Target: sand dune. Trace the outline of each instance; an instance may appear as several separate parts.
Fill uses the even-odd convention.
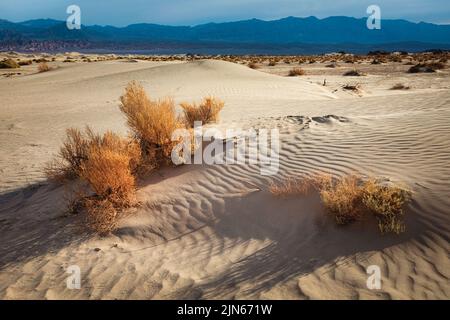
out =
[[[417,90],[396,94],[378,87],[378,95],[346,96],[303,78],[288,78],[221,61],[201,61],[181,63],[125,62],[110,61],[66,66],[47,73],[0,80],[0,95],[4,104],[0,110],[0,171],[0,299],[77,299],[174,299],[178,298],[273,299],[448,299],[450,295],[448,259],[450,210],[450,95],[448,90]],[[198,99],[210,93],[226,101],[218,127],[236,126],[262,128],[276,127],[280,129],[280,173],[274,177],[262,176],[258,165],[189,165],[164,169],[141,182],[138,196],[143,205],[123,221],[115,234],[104,238],[86,233],[79,229],[81,217],[64,215],[64,188],[45,183],[41,168],[57,149],[67,127],[90,124],[101,130],[112,129],[125,133],[124,120],[117,109],[118,98],[129,80],[139,80],[153,97],[171,95],[177,101]],[[269,181],[326,170],[335,174],[358,172],[380,176],[395,182],[405,183],[414,193],[406,215],[407,232],[399,236],[379,234],[372,220],[347,227],[336,227],[325,215],[318,195],[283,199],[274,197],[268,190]],[[66,268],[71,265],[79,265],[83,282],[80,290],[68,290],[66,286]],[[368,265],[379,265],[382,273],[382,290],[371,290],[366,287]],[[425,85],[428,76],[417,75],[414,81]],[[448,74],[443,82],[450,85]]]
[[[293,101],[313,99],[328,99],[334,96],[320,87],[298,79],[284,78],[256,71],[243,66],[221,61],[201,61],[186,63],[163,64],[151,62],[128,63],[113,61],[90,64],[66,65],[46,73],[34,74],[12,79],[2,79],[0,90],[3,105],[0,114],[2,121],[0,128],[0,141],[3,149],[0,165],[3,171],[0,181],[1,191],[14,189],[42,175],[42,163],[49,159],[59,145],[65,129],[71,126],[80,127],[91,124],[100,130],[110,129],[125,133],[124,120],[118,109],[118,100],[128,82],[134,80],[139,80],[153,97],[171,96],[177,101],[198,100],[207,95],[216,95],[226,100],[227,106],[222,117],[232,120],[243,118],[242,108],[246,108],[248,113],[263,112],[258,106],[271,97],[276,97],[276,104],[280,106],[286,101]],[[17,163],[17,167],[11,168],[7,163]],[[29,159],[30,154],[37,162],[30,163]],[[270,104],[267,111],[272,109]]]

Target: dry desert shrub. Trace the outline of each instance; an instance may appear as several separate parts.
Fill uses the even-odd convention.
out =
[[[23,66],[30,65],[32,64],[32,60],[22,60],[18,62],[19,66]]]
[[[319,188],[322,201],[328,213],[333,216],[337,224],[344,225],[359,220],[362,216],[364,212],[362,198],[363,200],[363,191],[360,180],[356,175],[350,175],[339,179],[334,179],[330,176],[325,176],[319,177]]]
[[[81,176],[83,166],[90,156],[93,147],[101,148],[108,148],[119,152],[128,154],[130,158],[130,167],[132,171],[136,170],[140,163],[140,150],[138,146],[134,141],[122,138],[111,132],[107,132],[103,135],[95,134],[90,127],[86,127],[85,131],[83,132],[75,128],[70,128],[66,130],[66,138],[55,160],[48,164],[45,170],[47,177],[51,180],[62,182],[75,179]]]
[[[367,215],[372,215],[378,220],[378,228],[382,234],[392,232],[398,234],[405,231],[405,226],[403,222],[403,207],[411,200],[411,192],[407,190],[393,185],[389,185],[381,181],[374,178],[364,179],[357,175],[353,174],[338,178],[325,174],[318,174],[307,178],[290,178],[278,183],[271,183],[269,191],[276,196],[301,195],[306,195],[315,190],[319,193],[322,202],[328,214],[332,216],[336,223],[340,225],[346,225],[362,219]]]
[[[389,59],[390,59],[391,62],[400,62],[398,63],[402,62],[402,57],[399,55],[390,55]]]
[[[276,66],[277,62],[273,60],[271,60],[270,62],[269,60],[268,66]]]
[[[355,69],[353,70],[351,70],[344,73],[343,76],[362,76],[363,74],[357,70]]]
[[[218,121],[220,111],[221,111],[224,106],[224,102],[216,98],[212,97],[206,97],[200,104],[192,103],[180,103],[183,110],[184,120],[187,127],[194,127],[194,121],[200,121],[204,124],[216,122]]]
[[[87,223],[90,228],[102,234],[107,233],[115,229],[118,220],[124,208],[128,208],[136,202],[135,197],[135,181],[130,164],[132,156],[124,150],[118,149],[113,149],[106,145],[93,145],[90,149],[88,160],[82,165],[82,169],[80,174],[82,179],[87,182],[94,195],[83,200],[83,205],[87,213]]]
[[[305,71],[301,68],[294,68],[290,70],[288,76],[292,77],[295,76],[300,76],[305,75]]]
[[[434,73],[435,71],[435,69],[425,63],[420,63],[413,66],[408,69],[408,73]]]
[[[46,58],[40,57],[42,58],[33,59],[34,62],[38,63],[45,62],[49,62]]]
[[[51,70],[50,66],[45,62],[41,62],[40,64],[39,62],[38,68],[38,72],[43,73],[41,72],[46,72]]]
[[[341,87],[345,90],[347,90],[357,92],[359,92],[361,88],[362,87],[358,84],[346,84]]]
[[[269,186],[269,190],[273,195],[278,196],[301,195],[306,195],[315,189],[316,185],[314,180],[310,178],[289,178],[277,183],[272,182]]]
[[[141,151],[137,142],[133,139],[125,139],[110,131],[108,131],[102,135],[93,133],[91,129],[88,126],[86,130],[90,148],[87,160],[90,160],[91,155],[96,153],[93,151],[101,150],[105,151],[108,150],[122,155],[128,159],[129,166],[132,173],[136,172],[140,164],[141,158]]]
[[[250,62],[248,65],[249,68],[254,69],[258,69],[259,68],[257,64],[253,62]]]
[[[334,63],[330,63],[326,65],[325,66],[325,67],[330,68],[336,68],[338,65],[337,64],[333,62]]]
[[[350,57],[343,59],[344,64],[345,63],[354,64],[356,62],[354,58],[353,57]]]
[[[106,145],[91,145],[89,152],[89,158],[82,164],[80,174],[81,178],[88,182],[90,187],[95,194],[103,199],[110,198],[112,202],[119,205],[129,203],[130,201],[129,197],[134,187],[135,182],[130,168],[131,156],[126,151],[112,148]]]
[[[409,68],[408,73],[432,73],[437,71],[435,70],[441,70],[446,68],[446,64],[439,61],[435,61],[433,62],[419,63]]]
[[[126,87],[124,95],[120,97],[121,102],[120,109],[126,116],[128,126],[130,127],[135,139],[139,142],[145,162],[149,166],[155,165],[159,162],[170,159],[172,149],[178,142],[172,140],[172,133],[177,129],[183,127],[182,123],[176,114],[175,105],[172,99],[168,98],[157,100],[150,100],[142,86],[138,83],[133,81]]]
[[[120,215],[118,211],[114,206],[112,202],[107,199],[97,199],[85,198],[83,202],[83,207],[86,208],[86,217],[85,221],[88,228],[102,235],[106,235],[110,233],[116,229],[118,225],[118,221],[120,220]]]
[[[0,69],[8,69],[12,68],[12,69],[16,68],[20,68],[20,65],[15,61],[11,59],[6,59],[2,61],[0,61]]]
[[[66,139],[63,143],[63,145],[60,149],[56,159],[47,165],[45,172],[48,178],[51,180],[62,182],[66,180],[71,180],[79,177],[82,163],[87,160],[89,149],[89,141],[83,133],[78,129],[70,128],[66,130]],[[88,134],[92,132],[88,127],[86,130]]]
[[[135,202],[135,178],[133,173],[139,165],[140,149],[137,143],[120,137],[112,132],[107,132],[102,135],[96,134],[88,126],[84,133],[76,129],[67,129],[67,139],[60,151],[60,156],[63,161],[61,166],[52,174],[69,175],[77,177],[87,184],[89,195],[84,192],[79,192],[68,202],[69,212],[75,213],[85,208],[87,214],[86,223],[89,228],[101,234],[105,234],[114,230],[124,209],[132,206]]]
[[[87,216],[86,222],[89,228],[101,234],[108,233],[116,228],[117,222],[125,208],[132,206],[135,202],[135,173],[140,164],[141,152],[139,145],[133,140],[122,138],[114,133],[109,131],[101,135],[95,133],[87,126],[84,132],[77,129],[71,128],[66,131],[66,139],[58,154],[57,160],[48,167],[46,173],[49,178],[63,182],[69,179],[80,178],[80,182],[87,185],[88,189],[76,192],[68,202],[68,211],[74,213],[85,209]]]
[[[392,232],[398,234],[405,231],[405,226],[403,220],[403,214],[404,216],[403,208],[405,204],[410,201],[411,195],[410,191],[393,186],[383,184],[375,179],[370,179],[364,183],[363,190],[363,205],[375,216],[378,221],[378,226],[381,233],[387,233]]]
[[[403,207],[411,200],[411,192],[393,185],[383,184],[382,181],[372,178],[365,180],[356,175],[349,175],[338,179],[334,179],[330,177],[319,179],[319,187],[321,198],[327,210],[335,219],[338,224],[347,224],[358,220],[367,214],[372,214],[378,221],[378,226],[381,233],[387,233],[392,232],[398,234],[405,231],[405,226],[403,222]]]
[[[396,84],[389,89],[391,90],[409,90],[410,88],[410,87],[400,83]]]

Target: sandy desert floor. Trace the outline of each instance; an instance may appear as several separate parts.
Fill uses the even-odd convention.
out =
[[[285,77],[291,66],[282,64],[253,70],[243,65],[214,60],[161,62],[113,60],[88,63],[49,62],[54,70],[36,74],[36,64],[20,68],[21,75],[0,76],[0,299],[7,299],[307,299],[450,299],[449,243],[450,235],[450,73],[448,69],[429,74],[407,74],[407,66],[393,63],[380,65],[363,64],[356,66],[367,75],[360,77],[345,77],[341,74],[356,67],[343,63],[338,68],[327,68],[319,63],[303,66],[307,74],[300,77]],[[68,127],[83,127],[88,124],[100,131],[110,129],[126,135],[125,120],[118,109],[119,97],[130,80],[139,80],[152,97],[172,96],[176,101],[197,100],[207,95],[214,95],[226,101],[218,127],[280,128],[280,173],[274,177],[262,176],[257,165],[189,165],[163,169],[140,182],[138,195],[142,205],[133,212],[113,235],[103,238],[80,230],[80,217],[66,214],[66,188],[46,182],[42,167],[57,153]],[[280,199],[268,192],[269,181],[319,171],[330,171],[337,174],[356,172],[375,175],[407,185],[414,193],[406,213],[407,231],[400,235],[381,235],[371,221],[338,228],[325,215],[318,195]],[[380,290],[368,290],[366,267],[377,264],[381,269],[382,286]],[[77,264],[81,270],[81,290],[69,290],[66,285],[67,267]],[[360,84],[359,92],[346,91],[341,87],[346,84]],[[396,82],[410,86],[410,90],[389,90]]]

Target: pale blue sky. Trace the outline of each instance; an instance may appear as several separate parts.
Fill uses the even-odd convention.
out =
[[[30,19],[43,18],[51,18],[64,20],[67,16],[66,11],[67,6],[71,4],[80,5],[82,12],[82,23],[88,25],[94,24],[123,26],[134,23],[143,22],[176,25],[192,25],[210,22],[216,22],[233,21],[252,18],[271,20],[289,16],[305,17],[313,15],[320,18],[339,15],[358,17],[366,17],[366,8],[373,3],[381,7],[382,18],[388,19],[399,18],[416,22],[423,21],[444,24],[450,24],[450,0],[304,0],[94,0],[0,0],[0,19],[5,19],[17,22]]]

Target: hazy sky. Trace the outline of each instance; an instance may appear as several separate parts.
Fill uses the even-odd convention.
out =
[[[192,25],[209,22],[216,22],[233,21],[252,18],[270,20],[290,16],[304,17],[313,15],[321,18],[329,16],[341,15],[359,17],[366,16],[366,8],[373,3],[381,7],[382,19],[400,18],[417,22],[422,21],[444,24],[450,24],[450,0],[306,0],[94,0],[0,0],[0,19],[5,19],[17,22],[30,19],[43,18],[51,18],[65,20],[67,6],[73,4],[80,6],[82,14],[82,23],[88,25],[97,24],[122,26],[139,22],[144,22],[175,25]]]

